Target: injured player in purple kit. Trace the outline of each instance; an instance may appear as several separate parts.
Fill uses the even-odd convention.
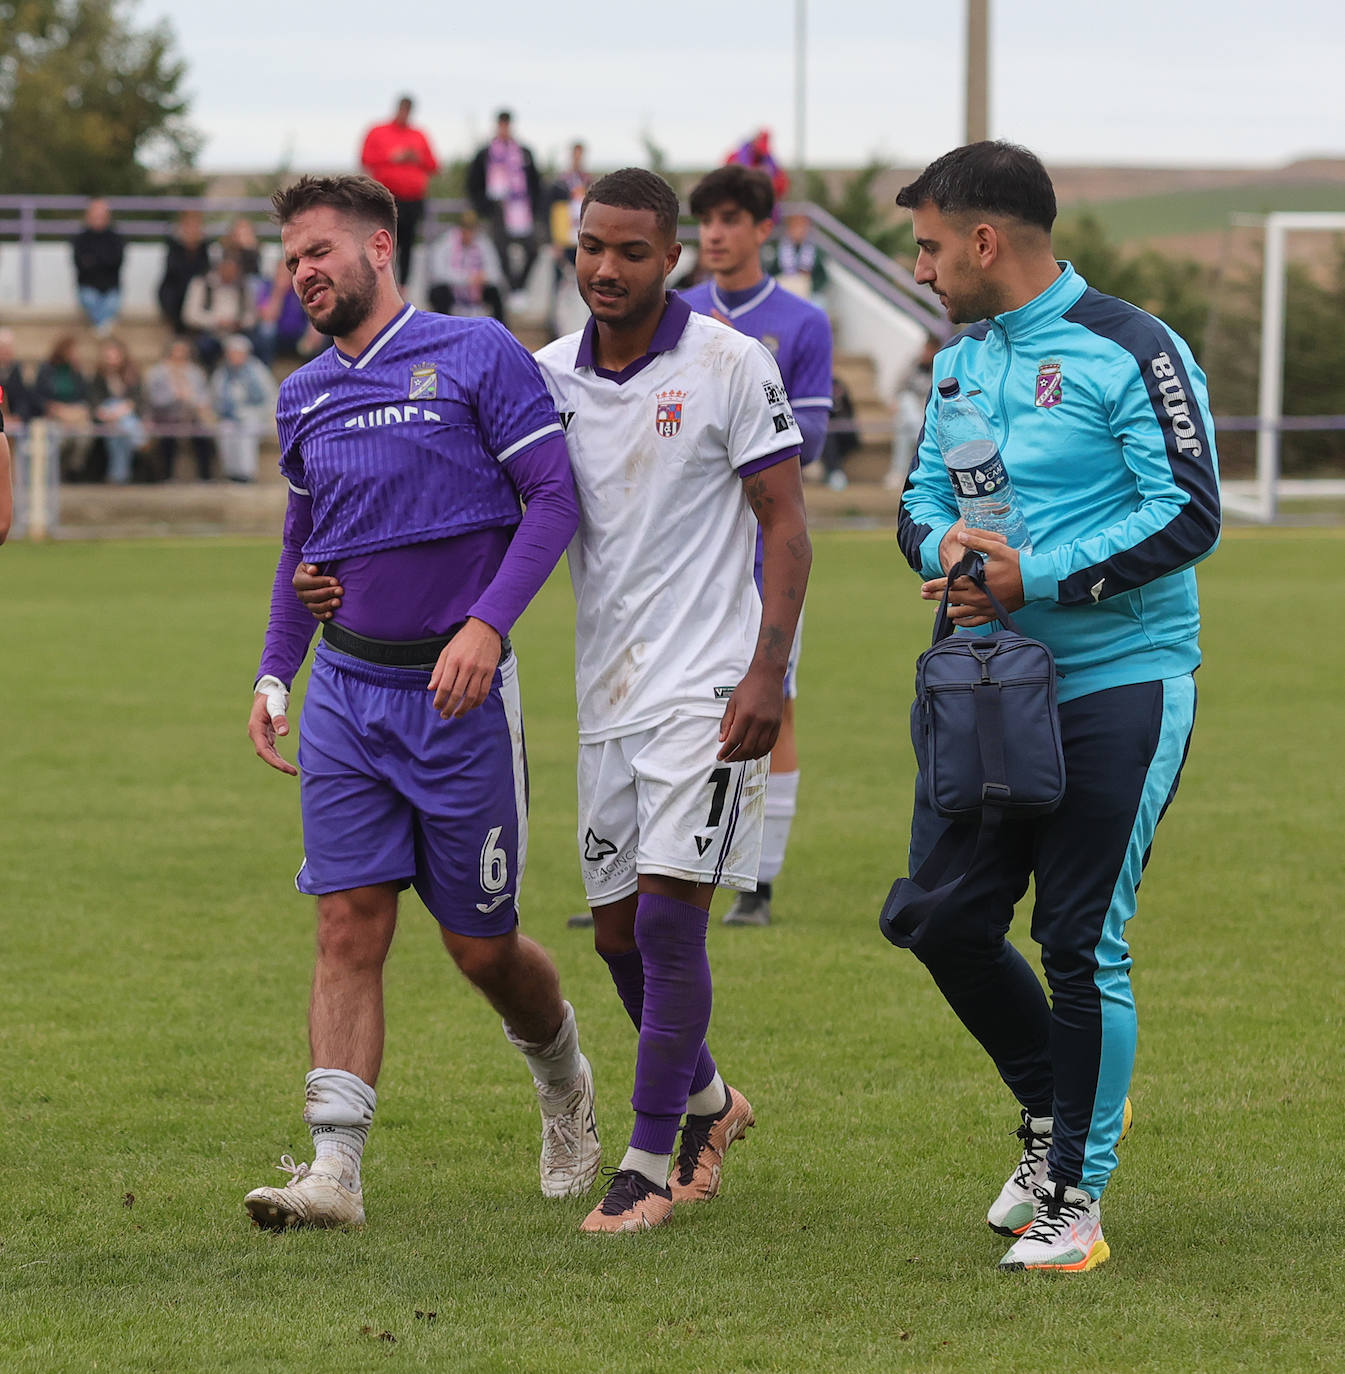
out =
[[[382,969],[393,938],[400,890],[412,885],[438,922],[448,953],[499,1014],[533,1075],[543,1122],[540,1185],[548,1197],[586,1192],[599,1166],[592,1076],[550,958],[518,931],[518,897],[527,851],[527,785],[517,671],[507,632],[554,567],[577,526],[575,494],[561,424],[535,362],[497,322],[420,313],[401,299],[394,276],[397,211],[388,191],[365,177],[303,178],[273,198],[287,264],[308,319],[335,344],[283,382],[277,414],[282,470],[292,489],[248,732],[260,757],[280,773],[299,774],[305,857],[295,885],[317,899],[317,955],[309,1015],[311,1063],[304,1100],[316,1158],[311,1165],[281,1160],[290,1182],[251,1191],[244,1207],[262,1227],[359,1225],[365,1220],[359,1163],[374,1113],[384,1037]],[[288,734],[288,689],[307,652],[315,624],[290,587],[300,562],[341,589],[327,610],[305,698],[297,770],[276,751],[277,737]]]

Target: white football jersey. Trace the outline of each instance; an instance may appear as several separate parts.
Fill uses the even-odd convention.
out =
[[[593,325],[544,347],[536,356],[563,420],[580,506],[580,524],[567,556],[577,602],[576,685],[580,742],[592,743],[646,729],[679,711],[719,716],[752,659],[760,630],[761,602],[752,577],[756,521],[742,488],[741,469],[799,449],[801,441],[774,359],[761,343],[691,309],[673,296],[647,356],[616,377],[593,367]]]

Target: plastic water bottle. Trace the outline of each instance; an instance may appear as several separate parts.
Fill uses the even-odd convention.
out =
[[[960,392],[960,383],[953,377],[938,383],[940,401],[936,438],[953,486],[959,510],[968,527],[1003,534],[1009,545],[1023,552],[1031,552],[1031,538],[1016,497],[1012,483],[987,420],[977,406]]]

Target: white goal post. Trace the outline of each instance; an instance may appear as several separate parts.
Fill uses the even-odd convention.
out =
[[[1272,212],[1262,216],[1234,215],[1234,225],[1261,228],[1264,232],[1261,329],[1259,368],[1256,476],[1252,482],[1231,482],[1224,484],[1224,506],[1238,514],[1267,523],[1275,519],[1280,498],[1331,498],[1345,496],[1345,479],[1281,479],[1280,460],[1283,391],[1286,278],[1286,235],[1295,231],[1345,231],[1345,212]]]

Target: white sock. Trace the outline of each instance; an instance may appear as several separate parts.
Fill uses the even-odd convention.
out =
[[[333,1173],[344,1186],[354,1191],[361,1191],[361,1159],[368,1135],[368,1127],[345,1127],[316,1125],[310,1127],[314,1146],[314,1172]],[[327,1160],[328,1166],[320,1169],[316,1166]]]
[[[576,1018],[571,1004],[564,1002],[564,1020],[555,1035],[549,1042],[535,1044],[522,1040],[506,1023],[502,1022],[507,1039],[521,1052],[538,1087],[558,1087],[570,1085],[580,1072],[580,1052]]]
[[[728,1099],[727,1089],[721,1076],[716,1069],[713,1079],[704,1088],[690,1095],[687,1105],[687,1115],[708,1116],[717,1115],[727,1105]]]
[[[798,770],[790,772],[773,772],[768,775],[761,857],[758,873],[759,882],[773,882],[783,868],[789,835],[796,810],[799,775]]]
[[[632,1147],[628,1147],[619,1166],[621,1170],[635,1170],[660,1187],[666,1187],[672,1164],[672,1155],[659,1155]]]
[[[305,1117],[313,1138],[315,1155],[314,1166],[320,1161],[330,1162],[321,1172],[334,1173],[343,1185],[357,1191],[361,1188],[361,1161],[376,1104],[376,1090],[356,1075],[340,1069],[316,1068],[306,1076]]]

